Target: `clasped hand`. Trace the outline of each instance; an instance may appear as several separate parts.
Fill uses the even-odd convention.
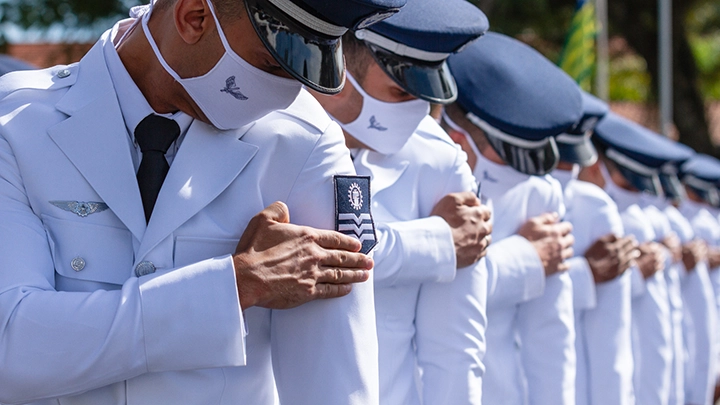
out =
[[[313,300],[339,297],[349,294],[352,289],[352,284],[367,281],[374,262],[370,257],[360,253],[361,245],[358,240],[337,232],[290,224],[288,207],[283,202],[275,202],[252,218],[241,238],[233,256],[241,307],[245,309],[255,306],[277,309],[292,308]]]
[[[574,237],[572,234],[572,225],[568,222],[559,222],[559,217],[557,213],[548,213],[530,219],[524,224],[520,228],[517,233],[529,241],[533,246],[537,252],[544,267],[546,276],[568,270],[568,265],[565,261],[573,256],[574,252],[572,247],[574,243]]]
[[[490,209],[481,203],[477,196],[471,192],[462,192],[458,193],[451,193],[440,199],[431,212],[431,216],[438,216],[444,219],[451,228],[456,254],[457,268],[463,268],[471,265],[485,256],[487,248],[491,242],[492,223],[490,223],[491,213]]]

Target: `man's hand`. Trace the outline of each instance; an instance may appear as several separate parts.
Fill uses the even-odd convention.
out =
[[[682,246],[682,260],[685,267],[686,271],[690,272],[701,262],[707,260],[708,256],[708,248],[706,243],[703,240],[695,239]]]
[[[479,199],[472,192],[451,193],[441,199],[432,210],[431,216],[438,216],[444,219],[451,228],[457,259],[457,268],[467,267],[481,259],[486,253],[487,248],[491,242],[491,236],[492,226],[490,222],[491,212],[489,208],[481,204]]]
[[[558,222],[559,219],[557,213],[548,213],[530,219],[524,224],[520,228],[517,233],[530,241],[536,250],[543,264],[546,276],[567,270],[568,266],[564,261],[572,257],[573,253],[574,236],[572,234],[572,225],[568,222]]]
[[[683,258],[683,247],[680,240],[678,236],[674,232],[662,239],[662,244],[669,250],[672,257],[673,263],[679,263]]]
[[[655,242],[647,242],[640,245],[638,248],[640,252],[640,256],[636,261],[639,268],[645,279],[647,279],[659,271],[663,270],[665,264],[666,256],[663,245]]]
[[[289,224],[289,214],[287,206],[281,202],[275,202],[253,217],[240,240],[233,256],[241,307],[245,309],[254,306],[277,309],[292,308],[316,299],[334,298],[346,295],[351,292],[351,284],[366,281],[373,266],[372,258],[358,252],[362,247],[358,240],[336,232]]]
[[[613,234],[609,234],[600,238],[586,251],[584,256],[588,263],[593,275],[596,284],[612,280],[624,273],[640,255],[637,242],[634,237],[630,236],[619,238]]]
[[[708,265],[711,271],[712,270],[717,269],[720,265],[720,248],[714,247],[708,247]]]

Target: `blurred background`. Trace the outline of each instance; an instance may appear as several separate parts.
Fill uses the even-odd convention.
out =
[[[483,10],[490,19],[491,29],[517,38],[527,43],[561,66],[587,90],[610,102],[613,110],[633,120],[703,152],[720,157],[720,0],[469,0]],[[0,0],[0,75],[7,70],[49,66],[74,62],[81,58],[103,31],[111,27],[115,20],[126,17],[129,8],[142,2],[137,0]]]

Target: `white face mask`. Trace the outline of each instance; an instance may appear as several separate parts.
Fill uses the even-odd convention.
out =
[[[419,99],[394,103],[383,102],[368,95],[348,72],[346,77],[363,97],[362,109],[357,119],[347,124],[339,123],[346,132],[373,150],[386,155],[397,153],[404,145],[417,128],[423,118],[428,115],[430,106],[427,101]]]
[[[273,111],[287,108],[297,97],[302,87],[301,83],[293,79],[279,77],[263,71],[249,64],[232,50],[226,38],[210,1],[208,1],[208,6],[214,18],[220,38],[225,49],[224,55],[209,72],[201,76],[190,78],[182,78],[170,67],[162,56],[147,26],[152,10],[142,13],[142,28],[158,60],[164,68],[186,91],[215,127],[222,130],[237,129],[254,121]]]

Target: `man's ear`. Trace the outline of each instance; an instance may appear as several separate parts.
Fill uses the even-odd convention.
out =
[[[194,44],[198,42],[206,32],[215,27],[215,22],[206,0],[176,0],[173,10],[173,14],[174,22],[180,37],[188,44]]]

